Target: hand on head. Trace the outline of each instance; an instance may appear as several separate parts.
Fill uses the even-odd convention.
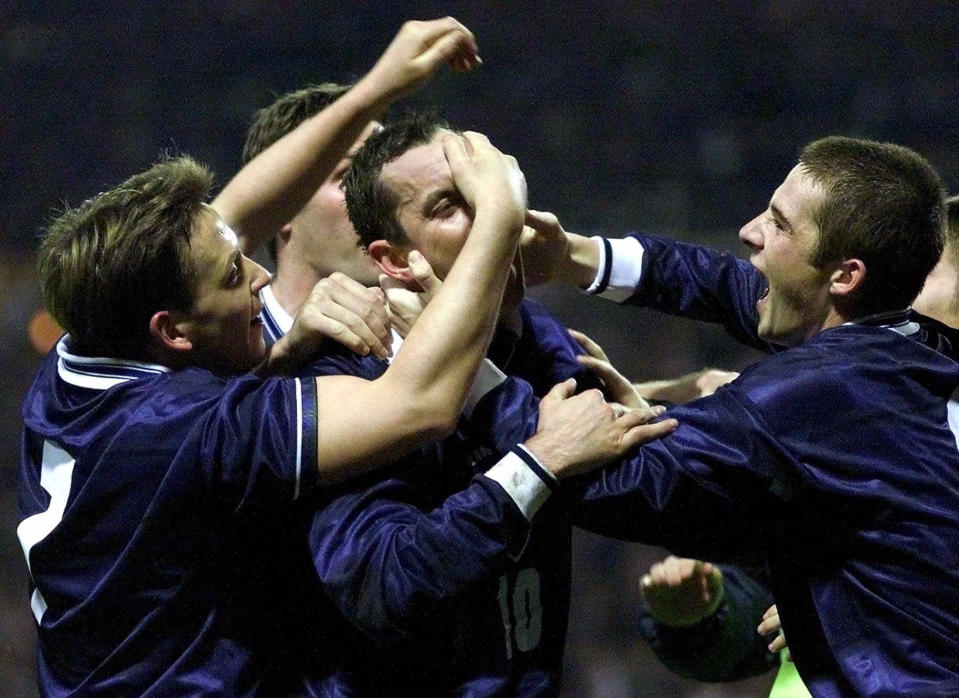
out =
[[[462,134],[447,133],[443,138],[442,143],[455,185],[465,201],[472,208],[475,217],[486,216],[496,217],[499,222],[515,233],[517,240],[521,232],[527,204],[527,191],[525,178],[515,158],[504,154],[492,145],[485,135],[469,131]]]

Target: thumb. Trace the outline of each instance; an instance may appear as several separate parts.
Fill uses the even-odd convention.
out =
[[[413,277],[422,289],[427,292],[431,292],[438,289],[441,284],[438,278],[434,273],[432,267],[422,254],[416,250],[412,250],[409,254],[407,260],[409,267]]]
[[[549,401],[558,402],[569,398],[575,393],[576,387],[576,379],[570,378],[565,381],[555,385],[550,390],[543,398],[541,402]]]
[[[548,238],[553,238],[557,236],[559,228],[559,221],[555,214],[548,212],[544,212],[528,209],[525,218],[525,224],[533,229],[542,236]]]

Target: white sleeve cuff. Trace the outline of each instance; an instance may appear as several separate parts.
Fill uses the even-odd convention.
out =
[[[595,238],[600,244],[600,259],[596,277],[586,292],[620,303],[633,295],[640,282],[644,249],[636,238],[628,237],[621,239]]]
[[[531,521],[535,514],[550,495],[551,491],[538,473],[533,471],[521,457],[514,452],[510,452],[485,473],[485,476],[499,483],[514,501],[527,520]]]
[[[465,417],[470,418],[475,407],[486,394],[506,380],[506,375],[489,360],[485,358],[481,363],[473,383],[466,397],[463,413]]]

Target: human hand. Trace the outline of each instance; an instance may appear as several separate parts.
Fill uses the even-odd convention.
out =
[[[430,264],[419,251],[413,250],[408,254],[407,262],[414,280],[421,290],[417,291],[408,289],[403,283],[384,274],[380,274],[379,283],[385,294],[387,302],[387,309],[392,326],[405,338],[423,310],[442,285],[442,281],[436,277]]]
[[[570,283],[586,288],[593,282],[599,262],[599,248],[594,241],[580,235],[566,232],[562,227],[557,217],[553,213],[527,210],[525,220],[525,226],[520,244],[526,266],[527,278],[530,287],[553,281]]]
[[[440,19],[428,21],[409,21],[403,24],[396,36],[364,79],[375,86],[376,90],[394,100],[417,91],[445,62],[456,72],[467,72],[481,64],[474,35],[463,25],[451,16]]]
[[[558,478],[580,474],[594,469],[624,454],[632,448],[670,433],[677,428],[678,423],[674,418],[647,424],[647,416],[605,401],[599,390],[589,390],[574,396],[576,385],[574,378],[552,387],[540,402],[538,430],[525,444],[543,465]]]
[[[283,360],[285,366],[311,359],[325,339],[333,340],[362,355],[372,354],[385,359],[390,353],[390,322],[385,306],[385,298],[382,289],[365,287],[342,273],[336,272],[316,284],[297,314],[291,329],[273,348],[271,362]]]
[[[714,613],[722,601],[724,594],[722,571],[711,563],[669,555],[665,560],[654,564],[640,582],[641,591],[650,614],[658,622],[669,627],[687,627],[695,624]]]
[[[645,382],[634,384],[634,388],[646,399],[663,401],[680,404],[713,394],[720,387],[734,380],[740,375],[736,372],[708,368],[700,371],[688,374],[672,379]]]
[[[520,245],[528,266],[528,281],[530,286],[539,285],[551,280],[557,268],[561,266],[569,253],[567,236],[558,219],[553,213],[527,210],[525,220],[525,226]]]
[[[734,380],[740,376],[738,372],[707,368],[698,373],[695,379],[695,385],[699,392],[699,396],[702,397],[715,393],[718,388]]]
[[[527,204],[527,190],[525,178],[515,158],[504,154],[492,145],[486,136],[475,132],[465,132],[461,135],[452,133],[445,134],[442,140],[444,152],[450,167],[454,185],[474,212],[474,227],[480,216],[496,217],[498,225],[494,228],[509,232],[517,238],[521,232]]]
[[[787,660],[791,659],[788,653],[787,643],[782,629],[777,607],[774,603],[763,615],[763,620],[757,628],[757,632],[761,635],[766,637],[775,634],[775,636],[768,646],[769,650],[774,653],[786,650],[787,654],[786,656]]]
[[[609,397],[621,404],[632,409],[648,411],[651,407],[641,396],[632,383],[613,366],[601,346],[585,334],[576,330],[568,329],[569,334],[585,349],[586,354],[577,356],[577,361],[582,365],[595,373],[605,386]]]

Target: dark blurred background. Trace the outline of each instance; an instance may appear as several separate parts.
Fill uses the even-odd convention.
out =
[[[548,2],[371,2],[260,0],[86,2],[4,0],[0,5],[0,341],[0,586],[0,696],[33,696],[34,629],[28,608],[26,568],[15,536],[18,406],[40,356],[29,346],[27,324],[41,306],[32,267],[37,235],[48,215],[65,201],[74,204],[148,166],[164,151],[189,153],[213,167],[221,185],[236,171],[244,132],[252,112],[282,93],[312,81],[355,79],[368,69],[403,21],[453,14],[476,33],[484,67],[472,76],[444,74],[408,104],[436,103],[456,126],[486,132],[499,148],[518,157],[528,180],[531,207],[556,212],[570,231],[617,236],[638,228],[735,250],[738,227],[760,212],[808,139],[835,133],[895,141],[919,150],[938,168],[950,192],[959,191],[959,41],[959,2],[680,0]],[[676,679],[658,665],[635,633],[639,577],[664,551],[615,543],[584,534],[576,539],[576,576],[564,692],[569,696],[761,696],[768,690],[769,677],[728,686],[709,686]],[[594,336],[623,371],[637,380],[675,375],[710,365],[737,369],[756,359],[713,328],[674,320],[549,288],[534,291],[570,324]]]

